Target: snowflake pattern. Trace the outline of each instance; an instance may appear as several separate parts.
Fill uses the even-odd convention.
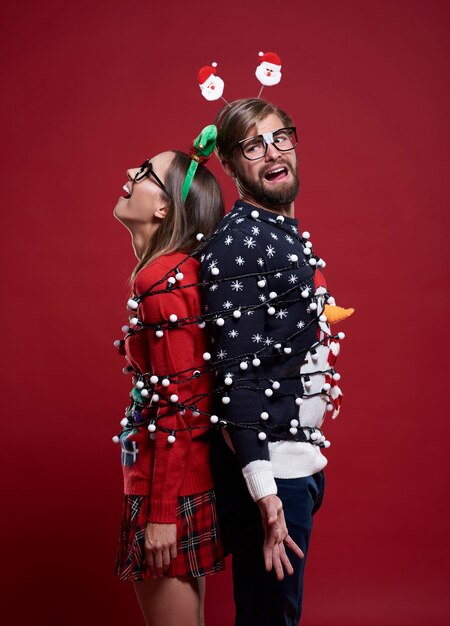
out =
[[[250,310],[246,312],[246,315],[249,316],[254,314],[254,311],[252,310]]]
[[[228,336],[234,339],[235,338],[239,335],[239,332],[234,329],[228,332]]]
[[[212,292],[213,292],[217,290],[218,288],[218,284],[216,283],[214,283],[210,286],[209,291]]]
[[[235,262],[240,266],[242,266],[245,262],[242,256],[239,256],[235,258]]]
[[[253,226],[251,230],[252,230],[252,234],[255,236],[259,235],[260,231],[259,227],[255,226]]]
[[[302,329],[305,325],[305,322],[301,320],[297,322],[296,326],[298,329]]]
[[[280,278],[282,277],[282,273],[281,272],[277,272],[274,276],[276,278]]]
[[[264,261],[260,256],[257,260],[257,264],[260,266],[264,266]]]
[[[254,248],[256,244],[255,240],[251,236],[250,238],[249,236],[244,238],[243,243],[249,248],[247,249],[252,249]]]
[[[236,224],[239,224],[244,221],[244,218],[241,217],[235,220]]]
[[[243,285],[241,281],[236,280],[231,283],[231,289],[237,292],[242,291],[243,289]]]
[[[274,343],[274,339],[270,338],[271,337],[266,337],[265,341],[264,339],[264,344],[267,346],[269,346],[273,344]]]
[[[209,260],[211,258],[212,254],[211,252],[206,255],[206,260]]]
[[[263,337],[258,333],[257,333],[252,336],[252,341],[256,343],[261,343],[263,341]]]
[[[273,218],[268,218],[268,221],[272,223],[276,223],[276,220]]]
[[[259,296],[259,300],[262,302],[265,302],[267,298],[266,297],[264,294],[260,294]]]
[[[229,235],[225,238],[224,242],[226,246],[230,245],[233,241],[233,237],[230,235]]]
[[[217,358],[221,360],[223,360],[227,355],[227,351],[225,350],[220,350],[217,354]]]
[[[294,233],[298,233],[298,230],[296,226],[293,225],[292,224],[291,229]]]
[[[297,283],[298,279],[298,278],[295,274],[291,274],[288,279],[288,281],[290,284],[294,284]]]
[[[233,303],[231,301],[227,300],[227,301],[222,304],[224,305],[222,305],[224,309],[228,310],[233,307]]]
[[[269,258],[271,258],[274,256],[275,252],[275,248],[272,246],[271,245],[267,245],[266,248],[266,252]]]
[[[287,309],[280,309],[276,314],[276,318],[278,319],[282,319],[286,317],[287,317],[288,313]]]
[[[271,237],[275,240],[278,240],[278,236],[274,233],[272,232],[270,233]]]
[[[294,244],[294,240],[291,236],[286,234],[285,237],[285,238],[288,242],[290,244]]]
[[[218,262],[217,260],[212,260],[208,266],[208,270],[212,271],[211,270],[211,269],[216,267]]]

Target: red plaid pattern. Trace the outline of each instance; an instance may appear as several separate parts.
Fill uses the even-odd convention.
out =
[[[214,490],[191,496],[179,497],[176,512],[177,536],[177,557],[173,560],[165,575],[172,577],[200,577],[215,573],[224,568],[223,550],[219,534]],[[116,575],[120,580],[137,581],[150,578],[150,573],[144,561],[145,555],[144,537],[149,513],[150,498],[146,496],[125,495],[120,537],[116,566]]]

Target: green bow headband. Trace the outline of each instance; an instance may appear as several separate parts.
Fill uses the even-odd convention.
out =
[[[206,163],[214,149],[216,144],[217,134],[217,127],[214,125],[209,125],[205,127],[194,141],[191,149],[189,153],[192,159],[185,178],[182,189],[182,195],[183,203],[186,199],[193,179],[199,163]]]

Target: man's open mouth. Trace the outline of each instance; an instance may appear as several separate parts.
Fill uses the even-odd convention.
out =
[[[271,169],[264,174],[264,179],[270,182],[276,182],[281,181],[288,176],[288,168],[285,166],[280,166]]]

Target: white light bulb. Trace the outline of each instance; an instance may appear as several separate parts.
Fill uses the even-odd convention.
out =
[[[258,435],[258,439],[262,441],[266,440],[267,436],[266,433],[262,432],[259,432]]]
[[[211,354],[209,352],[205,352],[204,354],[203,352],[203,358],[206,362],[207,361],[211,359]]]
[[[183,280],[184,276],[182,272],[177,272],[175,276],[176,280],[180,281]]]
[[[269,388],[266,388],[264,392],[267,397],[271,397],[273,394],[273,390]]]
[[[162,381],[162,386],[167,387],[170,385],[170,380],[168,378],[164,378]]]
[[[280,387],[280,383],[278,381],[274,381],[272,385],[272,387],[274,390],[278,390]]]
[[[243,370],[247,370],[248,368],[248,363],[246,361],[242,361],[240,364],[240,369]]]
[[[148,427],[149,432],[155,432],[156,430],[156,426],[153,422],[149,424]]]
[[[170,401],[174,403],[178,401],[178,395],[176,394],[172,394],[170,397]]]
[[[160,338],[164,336],[164,331],[161,329],[160,329],[155,332],[156,337]]]
[[[169,444],[171,444],[175,443],[176,438],[175,437],[175,436],[171,434],[171,435],[168,436],[167,440]]]
[[[303,403],[303,399],[301,398],[296,398],[295,403],[297,406],[301,406]]]
[[[113,443],[117,443],[116,444],[120,442],[120,438],[116,435],[112,437],[112,438]]]
[[[256,357],[252,360],[252,362],[253,366],[258,367],[261,363],[260,359]]]
[[[130,298],[127,303],[128,308],[132,310],[136,310],[138,307],[138,301],[137,303],[135,299]]]
[[[275,309],[274,307],[270,307],[267,309],[267,313],[270,315],[274,315],[275,313]]]
[[[224,384],[230,386],[228,385],[232,385],[233,381],[231,377],[226,377],[224,380]]]
[[[211,415],[210,417],[210,421],[212,424],[216,424],[220,421],[219,420],[218,416],[214,415]]]
[[[259,212],[257,210],[253,210],[251,213],[251,217],[255,220],[259,217]]]
[[[220,272],[219,268],[215,267],[214,266],[211,270],[211,274],[214,276],[217,276]]]
[[[120,425],[123,427],[126,427],[128,423],[128,419],[129,418],[125,417],[120,421]]]
[[[204,237],[203,233],[198,233],[196,236],[196,240],[200,242],[201,241],[202,241]]]
[[[159,379],[158,380],[158,376],[154,375],[153,374],[150,378],[150,382],[153,384],[156,384],[157,383]]]
[[[175,323],[178,319],[177,315],[173,313],[169,316],[169,320],[171,323]]]
[[[239,319],[241,316],[242,315],[240,310],[235,310],[233,313],[233,317],[237,319]]]
[[[302,236],[303,239],[309,239],[310,237],[310,233],[308,231],[304,231],[301,236]]]
[[[298,262],[298,256],[295,254],[291,254],[290,259],[291,262],[294,263]]]
[[[226,321],[222,318],[220,317],[218,318],[217,318],[215,323],[216,323],[217,326],[223,326],[225,322]]]
[[[260,279],[259,281],[258,279],[257,286],[260,288],[264,288],[266,285],[266,280],[264,279]]]
[[[222,403],[226,405],[230,403],[231,400],[229,396],[223,396],[222,399]]]
[[[266,412],[262,412],[260,416],[262,420],[267,421],[269,418],[269,414]]]

